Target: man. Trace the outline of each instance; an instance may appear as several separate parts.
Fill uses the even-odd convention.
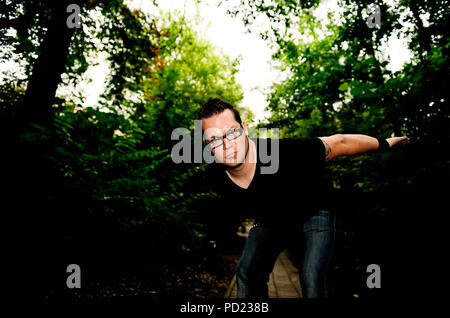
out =
[[[327,272],[333,249],[335,232],[335,215],[329,208],[330,192],[323,175],[325,162],[339,156],[350,155],[389,148],[397,144],[410,142],[408,137],[396,137],[385,139],[374,138],[366,135],[340,134],[325,137],[296,139],[279,139],[279,149],[273,140],[255,139],[249,138],[246,123],[241,121],[238,111],[231,105],[217,98],[210,98],[199,111],[205,143],[217,161],[208,166],[207,172],[214,189],[221,194],[223,201],[213,208],[224,209],[226,213],[238,212],[242,215],[252,216],[255,224],[250,231],[240,260],[236,268],[237,288],[237,297],[268,297],[267,283],[277,257],[289,241],[303,241],[303,254],[300,271],[303,296],[307,298],[322,298],[328,296],[327,285]],[[257,150],[262,144],[271,145],[272,157],[279,160],[279,168],[273,173],[262,173],[262,169],[267,162]]]

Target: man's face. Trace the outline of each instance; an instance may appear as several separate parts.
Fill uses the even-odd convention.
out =
[[[247,130],[245,122],[242,123],[244,131],[238,138],[231,140],[223,137],[222,145],[212,150],[213,154],[218,160],[220,162],[226,165],[235,166],[244,160],[246,149],[246,134]],[[214,115],[208,118],[202,118],[202,128],[204,132],[204,136],[203,137],[206,143],[210,142],[216,137],[222,137],[231,130],[241,128],[240,124],[236,120],[232,111],[228,109],[219,114]]]

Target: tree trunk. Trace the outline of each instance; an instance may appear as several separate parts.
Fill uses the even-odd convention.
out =
[[[415,1],[411,1],[410,6],[413,16],[416,22],[417,32],[418,47],[419,57],[420,61],[423,62],[424,54],[428,54],[429,53],[431,44],[429,36],[427,33],[427,29],[424,26],[422,21],[420,17],[420,10],[416,2]]]
[[[68,27],[66,23],[69,13],[66,12],[67,6],[74,1],[66,0],[49,1],[50,17],[48,28],[40,48],[40,54],[36,61],[31,75],[28,84],[23,106],[21,118],[28,122],[32,122],[43,125],[46,127],[51,123],[52,105],[54,101],[56,89],[61,79],[60,77],[63,72],[69,48],[70,43],[74,30]]]
[[[50,16],[46,33],[40,47],[40,54],[36,61],[29,79],[24,101],[19,111],[15,129],[19,137],[11,151],[7,181],[12,194],[7,200],[12,200],[5,214],[13,218],[8,224],[12,233],[11,256],[7,258],[13,267],[10,275],[14,282],[13,288],[17,288],[17,294],[24,298],[29,297],[42,301],[42,297],[52,291],[65,289],[65,269],[61,255],[64,250],[63,240],[65,211],[62,202],[57,203],[55,194],[65,189],[61,177],[49,158],[53,151],[53,143],[44,137],[29,123],[35,123],[48,129],[50,138],[55,135],[52,120],[52,106],[55,99],[55,93],[63,73],[74,29],[69,28],[66,23],[68,17],[71,13],[66,12],[68,4],[78,2],[70,0],[47,0]],[[33,138],[27,137],[30,132],[35,133]]]

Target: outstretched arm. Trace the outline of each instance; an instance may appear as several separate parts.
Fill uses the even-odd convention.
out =
[[[336,157],[350,155],[358,154],[370,151],[378,150],[380,145],[377,138],[359,134],[335,134],[335,135],[324,137],[319,137],[325,145],[325,161],[328,161]],[[409,138],[405,136],[401,137],[394,137],[386,139],[390,148],[398,144],[409,143]]]

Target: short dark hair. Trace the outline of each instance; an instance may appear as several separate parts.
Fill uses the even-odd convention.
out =
[[[238,111],[230,104],[218,98],[212,98],[210,97],[206,103],[205,102],[199,111],[198,114],[199,119],[208,118],[214,115],[219,114],[226,110],[226,109],[230,109],[233,113],[236,120],[242,126],[242,122]]]

